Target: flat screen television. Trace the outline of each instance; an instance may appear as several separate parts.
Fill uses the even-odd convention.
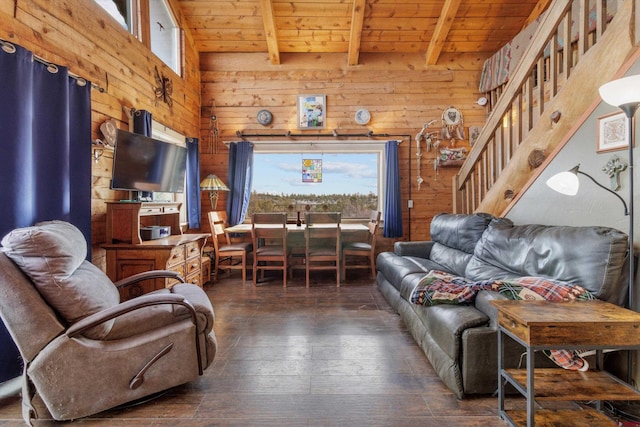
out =
[[[158,140],[145,136],[121,130],[118,130],[114,154],[111,185],[112,189],[146,192],[169,192],[180,193],[184,192],[184,185],[186,165],[187,149],[178,145]]]

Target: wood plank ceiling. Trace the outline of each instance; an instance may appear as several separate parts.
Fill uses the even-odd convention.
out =
[[[293,0],[178,0],[181,10],[193,35],[197,48],[201,52],[266,52],[272,64],[280,64],[281,54],[293,52],[320,53],[345,53],[349,66],[358,64],[360,53],[424,53],[426,65],[436,64],[442,54],[471,52],[488,56],[499,49],[548,6],[551,0]]]

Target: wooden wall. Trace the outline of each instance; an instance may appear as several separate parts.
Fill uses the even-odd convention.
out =
[[[70,72],[88,79],[106,90],[103,94],[97,90],[92,90],[92,138],[103,138],[98,128],[106,119],[114,118],[121,129],[128,129],[128,119],[124,109],[149,110],[156,120],[173,129],[188,136],[198,136],[200,124],[200,83],[199,58],[190,34],[185,31],[185,64],[182,78],[168,68],[138,40],[121,27],[95,1],[65,0],[32,0],[26,1],[0,0],[0,38],[21,45],[46,60],[69,67]],[[109,186],[111,174],[112,152],[108,152],[95,163],[92,158],[85,159],[93,164],[92,175],[92,232],[93,262],[104,269],[104,252],[99,245],[105,241],[105,201],[127,198],[126,193],[110,191]],[[154,88],[155,84],[154,71],[155,66],[165,75],[171,78],[174,87],[173,108],[162,102],[155,103]],[[179,22],[184,21],[179,12],[175,14]]]
[[[477,105],[479,79],[484,57],[472,55],[443,56],[437,66],[424,67],[424,55],[390,54],[361,54],[359,66],[346,66],[346,54],[283,54],[280,65],[271,65],[266,54],[246,53],[213,53],[201,55],[202,94],[201,174],[214,173],[226,179],[227,173],[228,149],[221,143],[217,146],[208,147],[211,125],[210,117],[214,104],[221,141],[236,141],[236,131],[240,130],[250,133],[300,133],[295,124],[296,94],[327,94],[327,124],[325,132],[336,129],[341,133],[357,133],[372,130],[376,133],[411,135],[400,146],[402,199],[405,239],[418,240],[428,238],[428,224],[435,213],[452,211],[452,178],[458,168],[439,168],[436,175],[433,166],[434,151],[427,152],[423,142],[422,175],[425,181],[417,190],[415,136],[425,123],[433,119],[440,121],[443,110],[450,105],[462,110],[465,126],[481,126],[487,117],[485,109]],[[367,108],[373,117],[366,127],[357,125],[353,119],[357,108]],[[274,115],[273,122],[266,128],[256,122],[256,113],[263,108],[269,109]],[[382,247],[390,248],[393,242],[382,240]],[[467,141],[457,141],[455,147],[468,146]],[[406,209],[410,197],[414,202],[414,209]],[[206,215],[207,205],[203,203],[203,220]],[[218,203],[224,203],[224,193]]]
[[[283,54],[280,65],[271,65],[266,53],[197,54],[191,35],[185,31],[185,70],[183,79],[166,67],[139,41],[123,29],[92,1],[60,0],[38,0],[24,1],[0,0],[0,38],[22,45],[45,59],[69,67],[70,71],[88,79],[105,89],[104,93],[92,91],[93,138],[100,138],[99,125],[112,117],[122,129],[128,128],[126,111],[132,108],[150,110],[155,119],[175,130],[189,136],[201,136],[201,176],[212,173],[227,177],[228,150],[222,143],[215,147],[210,144],[212,104],[218,119],[220,141],[235,140],[235,131],[283,133],[288,130],[297,131],[294,123],[297,93],[322,93],[327,95],[327,130],[337,129],[341,133],[362,132],[365,128],[354,123],[354,113],[359,108],[368,108],[373,118],[366,128],[378,133],[408,135],[400,147],[403,212],[405,239],[418,240],[428,238],[428,224],[433,214],[452,211],[451,181],[456,168],[433,169],[434,152],[425,153],[422,159],[422,175],[425,180],[418,192],[416,178],[415,135],[427,121],[440,118],[445,107],[455,106],[463,112],[466,127],[484,124],[486,110],[475,103],[479,95],[477,89],[484,55],[443,55],[436,66],[426,67],[424,55],[398,54],[362,54],[358,66],[346,66],[347,54]],[[112,154],[107,152],[93,167],[92,210],[92,234],[93,262],[104,268],[104,252],[99,248],[105,239],[105,201],[122,199],[127,195],[109,190]],[[174,87],[173,108],[154,100],[154,66],[172,79]],[[256,122],[256,113],[266,107],[275,115],[272,124],[265,128]],[[204,231],[209,206],[205,194],[202,199]],[[390,248],[393,242],[382,240],[381,248]],[[410,197],[415,203],[411,211],[406,207]],[[179,21],[184,22],[178,9],[174,8]],[[456,147],[464,146],[467,142],[456,142]],[[223,193],[220,202],[225,202]]]

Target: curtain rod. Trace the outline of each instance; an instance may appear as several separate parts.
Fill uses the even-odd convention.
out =
[[[307,138],[322,137],[345,138],[360,137],[373,138],[406,137],[411,138],[411,135],[401,134],[375,133],[370,130],[366,133],[338,133],[338,131],[334,129],[331,133],[293,133],[290,131],[283,133],[270,133],[266,134],[260,133],[246,133],[240,130],[236,131],[236,136],[244,140],[247,138]],[[403,141],[399,141],[400,144]]]
[[[33,59],[38,62],[42,64],[47,66],[48,70],[53,73],[57,73],[58,65],[44,59],[31,52]],[[0,43],[2,50],[10,54],[15,53],[16,49],[14,44],[3,39],[0,39]],[[81,87],[87,84],[87,80],[84,78],[69,71],[68,70],[68,75],[76,80]],[[105,89],[94,83],[91,83],[91,87],[97,90],[102,93],[104,93]]]

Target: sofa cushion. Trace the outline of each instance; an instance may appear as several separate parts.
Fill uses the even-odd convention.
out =
[[[2,239],[2,245],[6,254],[33,282],[44,299],[66,320],[67,324],[72,324],[85,317],[118,304],[119,296],[117,289],[102,271],[86,260],[86,242],[82,233],[72,224],[61,221],[48,221],[33,226],[13,230]],[[93,338],[101,338],[109,332],[113,321],[109,321],[89,331],[86,335]]]
[[[628,257],[628,235],[612,228],[594,226],[586,227],[531,225],[512,226],[504,222],[493,221],[489,226],[476,246],[473,256],[466,268],[465,277],[474,280],[481,280],[510,278],[522,276],[535,276],[549,278],[582,286],[599,298],[620,305],[624,304],[626,297],[626,271],[624,267]]]
[[[446,214],[442,213],[435,216],[432,220],[430,227],[430,232],[431,240],[439,243],[447,247],[455,249],[473,255],[476,244],[482,235],[489,223],[496,218],[489,214],[484,213],[470,214]],[[507,223],[511,224],[510,220],[502,219]]]

